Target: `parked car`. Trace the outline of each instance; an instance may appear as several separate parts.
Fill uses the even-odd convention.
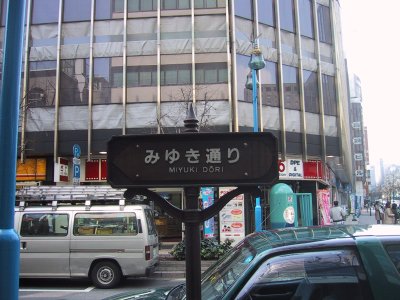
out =
[[[295,228],[288,228],[255,233],[248,236],[202,275],[201,288],[201,299],[213,300],[222,299],[240,299],[244,300],[271,299],[287,300],[294,299],[338,299],[343,300],[400,299],[400,226],[392,225],[339,225],[330,226]],[[165,299],[170,300],[185,299],[185,283],[175,287],[128,293],[108,299]]]

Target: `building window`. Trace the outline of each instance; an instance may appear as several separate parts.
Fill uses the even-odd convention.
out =
[[[319,107],[318,86],[317,78],[317,74],[314,72],[303,70],[304,89],[304,93],[305,111],[307,112],[314,113],[318,113],[320,112]]]
[[[112,17],[112,5],[113,0],[96,0],[95,5],[95,20],[100,20],[111,19]]]
[[[258,14],[259,22],[262,23],[266,24],[270,26],[275,26],[275,12],[274,1],[272,0],[257,0],[258,6]]]
[[[60,83],[60,105],[87,105],[88,101],[88,96],[89,76],[88,72],[89,68],[89,59],[67,59],[65,60],[61,60]]]
[[[312,1],[310,0],[300,0],[299,3],[299,9],[300,25],[300,29],[301,35],[311,38],[314,38],[313,16],[312,9]]]
[[[284,94],[284,98],[285,108],[288,109],[300,110],[300,104],[298,80],[297,68],[285,65],[284,64],[282,68],[283,74]]]
[[[33,0],[32,5],[32,24],[57,23],[58,23],[59,7],[59,0]],[[8,1],[3,1],[3,3],[4,3]]]
[[[279,7],[280,23],[281,29],[291,32],[295,32],[294,21],[294,9],[293,0],[280,0],[279,3]]]
[[[323,98],[324,104],[324,114],[326,115],[337,116],[337,104],[335,86],[335,80],[333,76],[331,76],[323,74],[322,77]]]
[[[56,72],[56,61],[40,61],[36,62],[29,62],[29,79],[28,102],[28,107],[35,107],[54,106],[55,102]]]
[[[260,70],[261,78],[261,82],[260,82],[262,90],[262,104],[270,106],[279,107],[279,100],[277,74],[277,64],[274,62],[266,61],[266,67]],[[253,96],[250,96],[250,100],[251,98]]]
[[[93,104],[107,104],[111,102],[111,79],[110,74],[111,58],[94,58],[93,63],[93,72],[94,76],[93,81]]]
[[[162,0],[161,8],[166,10],[175,9],[190,9],[190,0]]]
[[[332,43],[332,36],[331,23],[330,12],[329,7],[322,5],[318,4],[317,10],[318,20],[319,38],[320,42],[322,42],[330,44]]]
[[[238,16],[251,20],[253,19],[253,13],[252,0],[238,0],[234,2],[235,6],[235,15]]]
[[[225,3],[218,3],[222,1],[212,0],[195,0],[195,8],[210,8],[225,7]]]
[[[90,21],[91,19],[91,0],[64,0],[64,5],[63,20],[64,22],[85,21]]]

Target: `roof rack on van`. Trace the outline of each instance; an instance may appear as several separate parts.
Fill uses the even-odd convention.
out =
[[[79,204],[84,205],[88,211],[93,204],[118,204],[122,210],[126,203],[124,196],[125,190],[119,189],[115,189],[110,186],[30,186],[19,190],[16,193],[16,204],[19,208],[19,210],[23,210],[28,206],[51,206],[53,210],[56,210],[59,205],[75,205]],[[134,199],[128,203],[143,203],[143,198],[138,196],[137,199]]]

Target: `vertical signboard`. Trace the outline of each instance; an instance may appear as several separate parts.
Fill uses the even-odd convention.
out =
[[[214,188],[212,187],[201,187],[201,195],[203,207],[204,210],[208,207],[213,205],[214,201]],[[207,238],[211,238],[215,237],[214,226],[214,217],[213,217],[204,222],[204,237]]]
[[[75,144],[74,143],[73,150],[73,184],[75,185],[79,185],[80,181],[80,160],[81,150],[79,145]]]
[[[244,206],[244,195],[242,194],[234,198],[229,202],[225,206],[219,213],[220,223],[220,241],[223,242],[228,239],[233,240],[232,245],[236,244],[245,237]],[[221,197],[225,194],[234,189],[235,188],[229,187],[219,188],[219,197]]]
[[[320,225],[329,225],[330,223],[330,194],[329,190],[317,190],[317,199],[319,208],[320,216]]]
[[[54,170],[54,182],[68,182],[69,180],[69,175],[68,177],[69,170],[68,166],[69,162],[68,159],[59,157],[57,163],[55,163]]]

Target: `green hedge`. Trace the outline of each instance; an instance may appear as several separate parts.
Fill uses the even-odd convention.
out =
[[[223,244],[219,244],[216,239],[209,238],[201,240],[200,250],[201,260],[216,260],[223,256],[226,252],[232,248],[231,243],[232,245],[232,240],[226,240]],[[185,260],[185,240],[183,240],[173,247],[173,249],[169,253],[177,260]]]

